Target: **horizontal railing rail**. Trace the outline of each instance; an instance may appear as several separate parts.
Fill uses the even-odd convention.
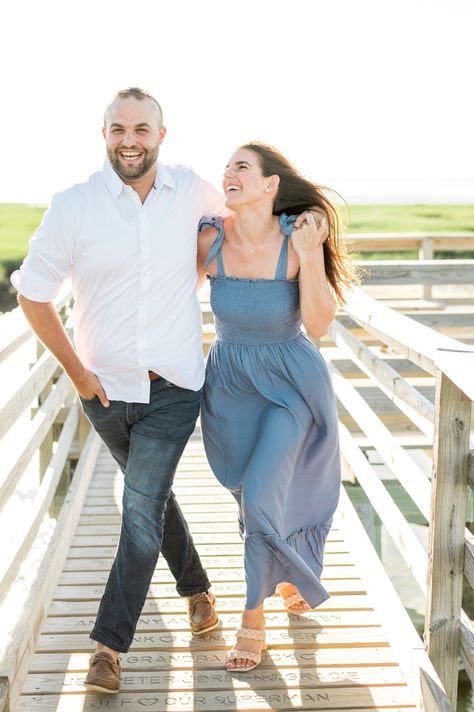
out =
[[[426,593],[426,614],[425,637],[428,652],[441,679],[454,709],[456,705],[459,654],[469,675],[474,683],[474,632],[471,624],[461,607],[463,574],[472,584],[474,580],[473,537],[466,528],[467,485],[473,470],[473,447],[470,443],[471,404],[474,393],[474,348],[437,332],[371,298],[360,289],[355,289],[349,297],[344,313],[381,343],[423,369],[430,376],[422,382],[436,384],[436,400],[435,404],[391,368],[377,350],[371,349],[338,320],[333,323],[330,334],[333,341],[421,432],[433,441],[432,483],[353,385],[329,362],[336,396],[366,437],[424,517],[430,532],[428,551],[424,548],[346,426],[340,424],[341,450],[346,469],[360,484],[421,589]]]

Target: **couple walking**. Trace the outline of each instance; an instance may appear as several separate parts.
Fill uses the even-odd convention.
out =
[[[178,594],[187,598],[191,630],[198,636],[218,626],[214,595],[171,487],[177,464],[201,410],[202,431],[209,462],[218,480],[234,494],[239,506],[239,525],[245,543],[246,605],[233,650],[228,653],[227,670],[248,671],[260,662],[265,637],[263,601],[277,589],[289,611],[300,612],[317,606],[328,597],[320,581],[324,545],[338,498],[340,477],[335,404],[323,358],[300,329],[302,322],[312,337],[324,334],[342,297],[342,287],[351,283],[351,266],[338,239],[336,212],[317,186],[302,177],[274,147],[252,142],[235,150],[224,170],[224,198],[190,169],[158,163],[159,148],[166,134],[160,105],[148,92],[132,88],[119,92],[105,111],[103,133],[108,155],[101,172],[55,197],[36,233],[22,267],[12,277],[22,307],[34,331],[65,368],[79,394],[84,411],[124,473],[123,517],[119,544],[91,636],[98,643],[85,683],[90,689],[118,693],[120,678],[119,652],[128,652],[160,551],[175,578]],[[216,320],[216,340],[208,356],[205,387],[200,310],[195,287],[208,275],[211,287],[211,304]],[[75,348],[71,345],[52,302],[67,277],[73,278]]]

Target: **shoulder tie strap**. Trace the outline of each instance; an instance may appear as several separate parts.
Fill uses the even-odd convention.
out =
[[[275,279],[287,279],[288,263],[288,242],[293,230],[293,226],[296,219],[294,215],[289,216],[284,213],[280,215],[279,222],[280,227],[284,235],[283,241],[275,274]]]
[[[217,274],[220,276],[225,276],[225,270],[221,252],[222,245],[224,238],[224,229],[223,224],[224,218],[220,217],[203,217],[199,223],[198,232],[209,227],[217,228],[218,232],[217,236],[210,249],[204,264],[206,268],[217,258]]]

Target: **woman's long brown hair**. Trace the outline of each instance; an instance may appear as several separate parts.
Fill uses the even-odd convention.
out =
[[[351,259],[345,242],[340,236],[340,222],[337,210],[325,194],[327,189],[312,182],[300,174],[294,166],[275,147],[259,142],[252,141],[241,146],[240,148],[250,150],[258,155],[263,176],[279,175],[280,181],[273,208],[273,214],[278,215],[285,213],[291,215],[295,215],[312,208],[319,208],[327,218],[329,234],[323,245],[326,276],[338,303],[342,305],[345,301],[343,290],[359,282],[357,270]]]

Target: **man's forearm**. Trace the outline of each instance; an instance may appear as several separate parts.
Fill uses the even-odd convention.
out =
[[[85,369],[74,350],[61,321],[54,305],[50,302],[45,303],[32,301],[19,294],[18,301],[32,329],[39,339],[61,364],[73,382],[79,381],[83,377]]]

